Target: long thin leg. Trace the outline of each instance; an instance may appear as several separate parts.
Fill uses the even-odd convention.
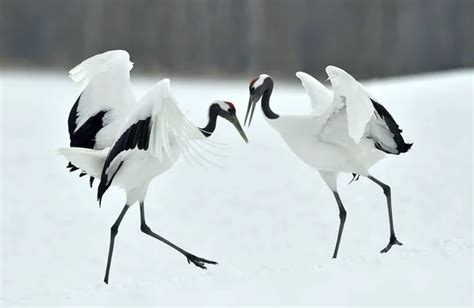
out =
[[[333,258],[337,258],[337,256],[341,239],[345,222],[347,213],[340,198],[338,193],[334,191],[333,193],[335,197],[339,210],[340,223],[339,228],[336,244],[335,249],[333,254]]]
[[[108,257],[105,275],[104,280],[105,283],[108,284],[109,273],[110,269],[113,252],[114,247],[114,243],[116,235],[117,235],[119,226],[128,209],[130,206],[129,205],[125,205],[117,219],[111,228],[110,244],[109,248]]]
[[[217,262],[204,259],[196,256],[188,252],[174,244],[166,239],[155,233],[146,225],[144,209],[144,203],[141,201],[140,207],[141,231],[150,236],[161,241],[171,247],[183,254],[187,259],[188,263],[192,263],[198,267],[203,269],[207,269],[204,263],[211,264],[218,264]]]
[[[395,235],[393,220],[392,210],[391,199],[391,187],[372,176],[368,176],[368,178],[374,182],[382,188],[386,196],[388,209],[389,220],[390,232],[390,236],[389,243],[385,248],[380,251],[381,253],[385,253],[389,251],[393,245],[402,245],[402,243],[398,241]]]

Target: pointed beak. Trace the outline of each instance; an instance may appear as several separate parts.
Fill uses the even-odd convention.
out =
[[[248,139],[236,115],[231,115],[233,116],[229,116],[228,119],[235,127],[242,137],[246,143],[248,143]]]
[[[251,123],[255,109],[256,104],[258,101],[258,99],[256,100],[253,99],[253,96],[250,96],[248,104],[248,106],[244,123],[244,125],[246,125],[249,127]],[[249,116],[250,114],[250,118]],[[248,119],[248,123],[247,121]]]

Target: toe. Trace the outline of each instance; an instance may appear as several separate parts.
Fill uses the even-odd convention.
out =
[[[380,253],[386,253],[391,249],[392,245],[391,243],[389,244],[385,247],[385,248],[380,251]]]
[[[209,260],[203,259],[200,261],[210,264],[215,264],[213,265],[218,264],[217,262]]]

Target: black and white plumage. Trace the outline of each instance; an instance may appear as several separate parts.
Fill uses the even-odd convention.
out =
[[[130,71],[133,67],[133,63],[129,59],[129,54],[122,50],[113,50],[89,58],[70,70],[69,74],[71,79],[81,85],[83,89],[71,110],[68,119],[68,127],[71,147],[75,147],[102,150],[111,146],[119,129],[126,119],[136,100],[130,81]],[[79,169],[69,162],[67,167],[72,171]],[[91,177],[90,186],[95,178]],[[81,172],[81,176],[86,174]]]
[[[333,192],[340,212],[340,224],[333,258],[337,257],[338,251],[346,216],[346,212],[338,193],[337,186],[337,178],[340,173],[353,174],[355,180],[360,176],[367,177],[377,184],[382,187],[387,199],[390,227],[390,235],[389,244],[380,252],[387,252],[394,244],[402,245],[396,238],[393,224],[390,187],[369,174],[369,168],[385,157],[386,153],[396,155],[407,152],[412,145],[404,141],[398,125],[388,111],[367,92],[364,87],[349,74],[343,70],[334,66],[328,66],[326,70],[333,88],[332,92],[311,76],[303,72],[296,73],[311,100],[312,112],[307,115],[277,115],[270,107],[270,98],[273,88],[273,81],[270,76],[263,74],[251,81],[249,88],[250,96],[245,123],[251,123],[256,104],[261,99],[262,111],[267,122],[278,132],[289,147],[299,158],[318,171],[325,182]]]
[[[212,134],[216,127],[217,117],[220,116],[233,124],[246,142],[248,141],[236,116],[236,111],[232,102],[216,101],[209,106],[209,123],[203,128],[198,128],[188,121],[178,107],[171,90],[169,78],[161,80],[136,103],[131,89],[129,72],[131,67],[128,54],[124,51],[110,51],[86,60],[73,70],[71,76],[76,81],[85,81],[86,87],[72,108],[69,120],[69,129],[71,136],[71,144],[79,147],[63,148],[59,150],[73,165],[92,177],[100,179],[97,195],[99,204],[108,188],[113,185],[123,188],[126,193],[126,204],[111,229],[109,253],[104,281],[108,283],[109,274],[115,239],[120,224],[129,207],[138,201],[140,205],[141,231],[163,242],[183,254],[189,262],[205,270],[205,264],[217,264],[216,262],[197,257],[165,239],[152,231],[145,223],[144,202],[149,184],[152,179],[168,170],[181,155],[189,154],[190,150],[199,151],[195,148]],[[114,91],[125,95],[117,98]]]

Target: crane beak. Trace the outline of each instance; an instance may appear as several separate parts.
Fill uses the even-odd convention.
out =
[[[256,104],[258,101],[258,99],[256,100],[253,99],[253,96],[250,96],[248,104],[248,106],[245,119],[244,121],[244,125],[246,125],[249,127],[252,120]],[[250,119],[249,117],[250,114]],[[248,123],[247,121],[248,118]]]
[[[248,139],[236,115],[232,115],[227,118],[235,127],[242,137],[246,143],[248,143]]]

